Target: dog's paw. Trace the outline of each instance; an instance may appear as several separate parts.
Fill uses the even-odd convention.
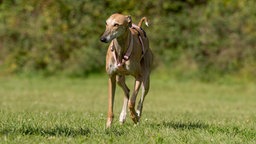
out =
[[[135,125],[136,124],[139,122],[139,119],[136,112],[135,114],[133,113],[131,113],[131,117]]]
[[[110,128],[112,124],[112,119],[109,119],[109,117],[106,124],[106,128]]]
[[[119,119],[120,124],[123,124],[125,122],[126,118],[126,113],[121,113]]]

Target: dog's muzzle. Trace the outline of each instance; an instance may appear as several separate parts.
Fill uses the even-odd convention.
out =
[[[106,38],[102,36],[100,39],[101,42],[103,42],[107,43],[107,39]]]

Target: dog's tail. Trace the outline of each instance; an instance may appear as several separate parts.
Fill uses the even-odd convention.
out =
[[[141,18],[140,23],[139,21],[138,26],[141,27],[141,26],[144,20],[147,27],[148,25],[149,27],[148,19],[146,17],[142,17],[144,18]]]

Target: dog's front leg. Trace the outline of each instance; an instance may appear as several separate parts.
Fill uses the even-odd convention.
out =
[[[114,117],[113,111],[114,101],[115,94],[116,84],[116,77],[115,75],[111,75],[110,77],[109,75],[108,86],[109,84],[108,91],[108,114],[106,126],[108,129],[111,125]]]

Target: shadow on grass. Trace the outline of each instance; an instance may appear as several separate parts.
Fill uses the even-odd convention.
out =
[[[93,133],[89,128],[85,127],[76,128],[68,126],[58,125],[51,127],[45,127],[35,126],[28,124],[27,125],[23,125],[19,127],[7,127],[0,130],[0,135],[18,134],[25,135],[32,135],[47,136],[45,137],[52,136],[59,136],[70,137],[83,136],[87,136],[94,133],[96,129],[93,130]],[[100,129],[100,132],[102,132],[102,134],[109,135],[120,136],[124,135],[126,130],[124,127],[120,126],[114,126],[109,129]]]
[[[6,128],[1,131],[0,130],[0,134],[8,135],[9,134],[16,134],[18,133],[24,135],[33,135],[50,136],[69,136],[73,137],[78,136],[85,136],[91,133],[89,129],[84,127],[82,128],[74,128],[63,126],[56,126],[52,128],[48,128],[34,127],[27,125],[29,126],[26,126],[18,128]]]
[[[209,127],[209,125],[202,122],[173,122],[175,121],[166,122],[164,121],[161,125],[165,127],[177,129],[189,129],[187,130],[194,129],[205,129]]]
[[[223,134],[228,135],[231,137],[239,136],[242,137],[249,139],[255,139],[256,131],[252,128],[242,128],[237,126],[231,125],[225,125],[227,126],[221,125],[210,125],[203,122],[197,121],[199,122],[184,122],[166,121],[161,122],[163,123],[157,124],[151,124],[152,127],[153,125],[159,128],[165,127],[166,128],[171,128],[179,130],[193,130],[197,129],[201,130],[205,130],[212,134]]]

